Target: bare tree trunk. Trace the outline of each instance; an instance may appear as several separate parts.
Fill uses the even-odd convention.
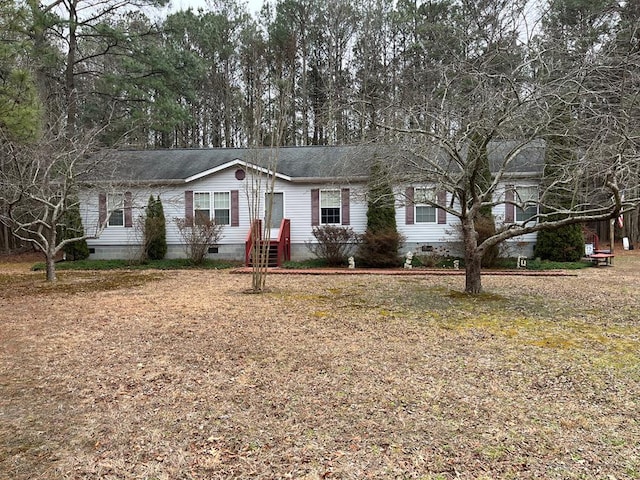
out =
[[[73,1],[69,3],[69,30],[67,60],[65,74],[65,80],[67,116],[67,122],[66,129],[69,135],[75,134],[78,103],[76,86],[75,81],[75,69],[77,46],[77,38],[76,34],[77,20],[76,3]]]
[[[230,60],[227,59],[224,64],[224,84],[223,93],[224,115],[224,147],[233,147],[233,142],[231,136],[231,109],[230,102],[231,104],[230,67]]]
[[[11,234],[8,227],[6,225],[2,225],[2,229],[3,249],[8,252],[10,249],[10,236]]]
[[[482,251],[478,251],[477,239],[478,237],[472,216],[462,217],[462,228],[464,245],[465,265],[465,292],[471,294],[478,294],[482,292],[481,271]]]
[[[57,279],[55,264],[55,252],[52,252],[50,248],[45,254],[46,258],[46,278],[47,282],[55,282]]]
[[[471,294],[475,295],[482,292],[481,271],[481,262],[482,258],[477,251],[469,253],[465,250],[465,292]]]
[[[640,241],[640,207],[636,207],[628,216],[628,220],[627,225],[629,235],[631,243],[635,247]]]

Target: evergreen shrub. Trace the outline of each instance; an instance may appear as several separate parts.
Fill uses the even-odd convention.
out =
[[[60,233],[63,239],[84,237],[84,229],[77,200],[72,202],[65,213],[63,223],[60,227],[61,231]],[[90,256],[88,245],[86,239],[82,239],[66,244],[63,248],[67,260],[77,261],[86,259]]]
[[[546,260],[557,262],[574,262],[580,260],[584,255],[584,239],[581,224],[573,224],[558,229],[538,232],[536,244],[534,248],[534,256]]]
[[[403,261],[397,253],[404,240],[403,236],[398,232],[395,215],[395,197],[389,179],[389,172],[381,162],[377,162],[372,165],[369,182],[368,191],[367,228],[362,237],[357,256],[357,264],[367,267],[381,268],[398,267]]]
[[[166,221],[162,204],[159,196],[155,200],[152,194],[149,199],[146,211],[146,215],[144,225],[145,255],[148,260],[160,260],[164,258],[167,252],[166,231]]]
[[[496,234],[496,230],[495,221],[493,215],[489,213],[490,214],[478,215],[474,223],[476,231],[478,235],[478,244],[481,244],[482,242]],[[486,268],[495,266],[500,253],[499,245],[497,244],[485,250],[485,251],[481,261],[481,265]]]

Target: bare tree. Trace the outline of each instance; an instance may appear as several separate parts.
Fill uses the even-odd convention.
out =
[[[251,292],[258,293],[265,291],[268,271],[274,195],[278,154],[276,148],[271,148],[267,151],[254,150],[250,158],[252,165],[247,168],[248,178],[246,184],[246,190],[251,228],[250,234],[251,238],[251,253],[252,281]],[[264,211],[264,218],[260,217]]]
[[[4,143],[0,158],[0,203],[6,207],[0,214],[0,222],[12,229],[14,235],[43,253],[46,259],[46,277],[48,281],[56,281],[55,260],[57,255],[67,244],[84,239],[97,238],[106,224],[98,225],[94,228],[73,232],[71,226],[65,225],[70,209],[78,207],[80,185],[95,177],[109,152],[96,146],[97,131],[69,138],[61,131],[49,130],[31,144]],[[65,236],[61,235],[62,230],[66,231]]]
[[[249,164],[245,170],[248,175],[246,182],[246,190],[251,228],[250,232],[252,268],[252,284],[251,291],[255,293],[264,292],[266,285],[266,280],[268,272],[271,229],[279,227],[272,225],[274,205],[274,199],[279,150],[285,133],[287,113],[287,103],[284,97],[280,96],[278,100],[278,111],[272,119],[263,125],[263,111],[261,102],[256,102],[252,114],[254,121],[252,138],[255,142],[247,160]],[[254,81],[257,90],[260,91],[262,84],[261,80],[258,76]],[[269,148],[260,148],[259,144],[268,144]],[[264,212],[264,222],[260,217]]]
[[[436,192],[448,192],[422,197],[421,202],[446,212],[458,220],[463,235],[467,293],[476,294],[482,292],[481,259],[491,247],[514,237],[577,223],[615,218],[622,212],[632,209],[639,199],[623,194],[633,192],[634,170],[637,142],[630,134],[626,119],[630,109],[637,109],[637,95],[624,112],[606,108],[607,102],[619,87],[618,83],[637,77],[637,53],[617,60],[615,72],[625,72],[618,81],[610,75],[612,67],[607,56],[583,58],[567,63],[562,74],[545,75],[551,68],[536,51],[528,51],[517,35],[517,25],[509,25],[519,13],[515,11],[506,16],[503,12],[491,18],[496,23],[489,39],[467,35],[460,36],[466,43],[464,54],[452,55],[452,59],[439,70],[439,87],[429,104],[398,108],[396,118],[405,119],[403,125],[380,125],[396,134],[400,150],[405,152],[394,171],[402,172],[397,181],[428,185]],[[545,148],[545,137],[563,135],[575,151],[572,161],[554,167],[554,172],[541,172],[542,165],[531,165],[533,150]],[[479,241],[477,223],[480,211],[487,209],[505,212],[494,233]],[[554,201],[560,191],[571,193],[576,199],[569,207],[559,207]],[[541,184],[524,192],[515,188],[523,172],[531,172],[530,185]],[[572,119],[571,126],[557,131],[568,111]]]

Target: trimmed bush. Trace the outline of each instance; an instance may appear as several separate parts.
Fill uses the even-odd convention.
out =
[[[387,268],[398,267],[403,263],[403,259],[398,255],[398,250],[405,238],[396,231],[390,230],[383,232],[374,232],[367,230],[363,236],[358,252],[357,265],[375,268]]]
[[[580,260],[584,255],[584,239],[581,224],[573,224],[553,230],[538,232],[537,241],[534,250],[534,256],[546,260],[557,262],[574,262]]]
[[[359,235],[353,231],[352,227],[347,227],[332,225],[322,225],[324,226],[314,227],[312,232],[318,243],[307,243],[307,248],[315,255],[319,258],[325,260],[327,265],[332,266],[339,266],[345,264],[348,253],[359,240]]]
[[[209,248],[218,244],[222,234],[223,225],[218,225],[213,221],[209,220],[192,225],[185,218],[175,218],[174,220],[183,240],[186,253],[188,257],[193,265],[201,265],[205,262]]]

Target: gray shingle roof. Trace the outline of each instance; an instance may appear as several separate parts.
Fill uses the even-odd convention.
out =
[[[122,180],[135,181],[181,181],[238,160],[267,168],[273,164],[274,149],[213,148],[212,149],[174,149],[152,150],[124,150],[114,153],[113,158],[116,165],[116,176]],[[359,147],[336,146],[311,146],[307,147],[284,147],[277,149],[277,172],[285,176],[295,178],[328,178],[342,175],[350,157],[357,154]]]
[[[271,157],[274,153],[273,149],[213,148],[205,149],[122,150],[112,153],[114,177],[126,182],[156,182],[179,183],[208,171],[221,167],[237,160],[267,168],[272,164]],[[368,174],[367,167],[373,158],[383,158],[392,154],[389,147],[377,145],[366,146],[322,146],[284,147],[277,149],[277,172],[294,180],[305,180],[339,178],[364,178]],[[544,144],[539,142],[531,145],[517,155],[509,168],[508,172],[541,172],[544,159]],[[498,164],[506,153],[515,146],[515,142],[501,142],[489,145],[489,155],[492,165]]]

